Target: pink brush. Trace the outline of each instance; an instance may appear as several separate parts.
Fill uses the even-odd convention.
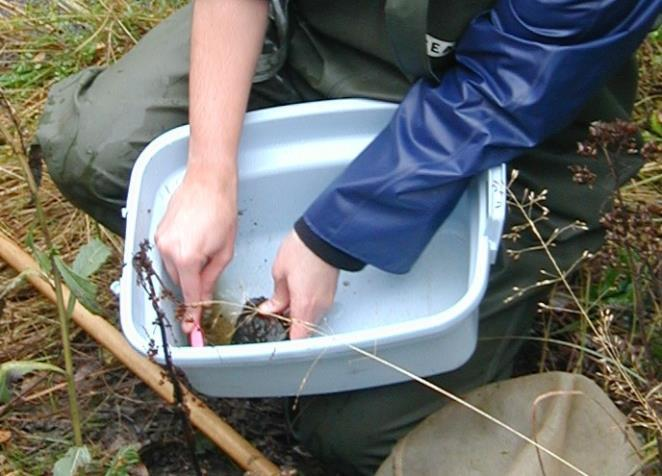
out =
[[[198,326],[196,326],[189,335],[189,341],[191,347],[204,347],[205,344],[204,339],[204,335],[201,328]]]

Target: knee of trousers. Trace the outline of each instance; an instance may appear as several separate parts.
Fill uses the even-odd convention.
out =
[[[37,139],[43,151],[44,160],[51,178],[66,198],[114,232],[122,234],[125,222],[121,216],[121,209],[125,206],[126,194],[132,166],[139,152],[128,140],[112,140],[112,130],[117,127],[112,122],[114,114],[107,114],[113,107],[111,98],[94,98],[94,103],[85,97],[85,93],[101,70],[92,68],[81,72],[55,85],[51,91],[37,133]]]
[[[336,472],[345,476],[362,475],[372,475],[386,457],[397,440],[388,436],[388,432],[382,432],[368,424],[362,416],[347,412],[353,408],[351,402],[347,408],[338,399],[343,400],[343,395],[333,396],[321,395],[303,398],[301,402],[301,411],[290,419],[291,429],[296,438],[303,446],[328,467]]]

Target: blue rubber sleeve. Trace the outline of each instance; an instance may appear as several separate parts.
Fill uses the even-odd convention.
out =
[[[376,138],[312,204],[301,218],[314,237],[356,260],[395,273],[407,272],[462,195],[470,177],[486,169],[509,160],[568,125],[584,103],[637,48],[660,12],[661,0],[499,0],[493,9],[474,19],[456,45],[456,64],[444,73],[438,85],[420,79],[412,87],[398,108],[391,122]]]

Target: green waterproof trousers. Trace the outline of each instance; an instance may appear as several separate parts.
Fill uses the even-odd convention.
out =
[[[124,206],[131,169],[141,150],[160,133],[187,123],[190,20],[190,5],[176,13],[148,34],[118,62],[104,69],[87,69],[53,86],[37,133],[51,177],[68,199],[118,234],[124,231],[120,210]],[[547,192],[548,219],[537,224],[544,237],[578,219],[586,223],[587,228],[569,230],[556,239],[553,251],[561,270],[569,269],[586,250],[595,250],[604,238],[598,219],[609,206],[613,190],[639,170],[640,160],[631,156],[617,159],[618,178],[612,175],[606,163],[576,155],[577,142],[584,138],[591,120],[628,119],[635,96],[636,69],[630,60],[597,95],[588,99],[584,110],[571,126],[509,164],[511,169],[519,169],[519,177],[510,189],[519,197],[527,190]],[[290,417],[293,434],[314,454],[342,475],[372,474],[399,438],[445,402],[442,397],[418,384],[409,382],[364,390],[303,398]],[[480,336],[478,347],[470,361],[455,371],[431,377],[431,381],[458,394],[511,374],[513,359],[523,340],[516,337],[527,335],[536,316],[537,304],[544,296],[544,289],[536,287],[513,300],[503,301],[514,294],[513,287],[525,288],[542,279],[541,269],[553,270],[544,252],[534,250],[539,243],[525,230],[516,242],[504,241],[497,264],[492,267],[488,291],[481,305]],[[284,69],[274,78],[253,87],[249,103],[249,110],[325,98],[324,94],[306,82],[301,66],[320,59],[307,57],[311,49],[294,47]],[[401,72],[385,67],[382,60],[359,54],[352,56],[346,51],[341,56],[357,62],[372,79],[365,82],[365,75],[341,77],[348,68],[327,68],[328,75],[338,74],[337,83],[350,84],[356,77],[362,96],[383,99],[407,92]],[[587,166],[597,177],[591,186],[575,184],[570,166]],[[506,231],[523,222],[522,214],[510,207]],[[514,259],[506,252],[507,248],[523,250],[533,248]],[[304,27],[294,24],[294,42]]]

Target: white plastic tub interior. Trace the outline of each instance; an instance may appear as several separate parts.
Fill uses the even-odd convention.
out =
[[[341,273],[334,307],[320,324],[325,335],[296,341],[232,346],[188,347],[178,325],[171,326],[171,356],[197,390],[213,396],[273,396],[332,392],[404,381],[407,377],[354,351],[350,346],[357,346],[423,376],[456,369],[469,358],[476,344],[477,308],[486,287],[490,261],[497,249],[504,216],[504,167],[498,167],[476,177],[449,219],[445,222],[410,273],[396,276],[370,267],[359,273]],[[217,283],[217,298],[239,304],[250,297],[269,296],[272,290],[271,266],[281,240],[313,199],[387,124],[395,108],[394,104],[365,100],[335,100],[273,108],[247,114],[239,156],[239,224],[234,259]],[[151,143],[139,158],[132,175],[127,207],[125,266],[121,282],[121,321],[124,334],[135,348],[146,354],[150,339],[160,340],[153,310],[143,291],[136,284],[136,273],[129,264],[141,241],[152,239],[170,197],[182,179],[186,164],[189,128],[185,126],[167,132]],[[151,250],[155,269],[174,290],[156,250]],[[175,306],[163,300],[163,306],[172,320]],[[156,359],[164,359],[160,348]],[[239,309],[225,306],[229,312]]]

